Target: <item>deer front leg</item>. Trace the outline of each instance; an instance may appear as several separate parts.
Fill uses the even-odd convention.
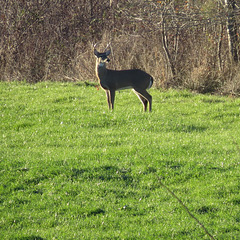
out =
[[[111,105],[110,92],[109,90],[106,90],[107,101],[108,103],[109,111],[111,109]]]
[[[115,93],[115,90],[111,90],[109,91],[110,93],[110,100],[111,108],[113,111],[114,107]]]
[[[111,90],[106,90],[107,99],[109,108],[109,110],[113,110],[114,108],[115,93],[115,91]]]

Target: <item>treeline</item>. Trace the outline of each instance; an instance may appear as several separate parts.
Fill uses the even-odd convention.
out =
[[[115,69],[140,68],[150,73],[154,78],[156,87],[167,88],[171,87],[186,88],[202,93],[211,92],[236,95],[240,95],[239,44],[239,1],[229,0],[169,0],[163,1],[129,0],[18,0],[2,0],[0,7],[0,81],[11,81],[15,80],[31,82],[35,82],[47,80],[59,81],[96,81],[95,72],[95,59],[93,55],[93,45],[97,42],[99,51],[103,51],[108,43],[111,43],[112,53],[109,68]]]

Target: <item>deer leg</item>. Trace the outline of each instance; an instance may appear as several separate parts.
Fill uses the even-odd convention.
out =
[[[110,92],[109,90],[106,90],[106,93],[108,105],[109,109],[111,109],[111,105]]]
[[[112,110],[114,109],[114,105],[115,95],[115,90],[111,90],[109,91],[110,97],[110,106]]]
[[[151,112],[152,108],[152,96],[144,89],[134,89],[137,95],[138,95],[144,106],[144,109],[146,112],[147,108],[147,103],[149,103],[149,112]]]
[[[143,106],[145,113],[147,109],[147,105],[148,101],[138,93],[135,91],[134,90],[135,93],[138,97],[142,103],[143,105]]]

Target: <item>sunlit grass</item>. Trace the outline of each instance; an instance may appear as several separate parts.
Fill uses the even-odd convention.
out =
[[[240,159],[240,100],[223,97],[198,95],[183,91],[168,91],[150,90],[153,97],[153,113],[143,113],[141,103],[131,91],[124,91],[116,94],[115,112],[109,112],[104,92],[82,84],[45,82],[34,85],[11,83],[1,83],[0,128],[0,176],[1,180],[0,191],[1,212],[0,219],[0,239],[209,239],[202,228],[193,220],[176,200],[159,184],[159,178],[177,195],[197,218],[203,223],[210,233],[218,239],[239,239],[240,199],[239,163]]]

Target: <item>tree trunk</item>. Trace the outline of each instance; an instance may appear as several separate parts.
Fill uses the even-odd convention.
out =
[[[165,55],[166,60],[168,68],[170,71],[169,70],[171,81],[175,76],[176,74],[174,65],[168,49],[167,42],[167,38],[165,30],[165,24],[164,17],[163,15],[162,30],[162,40],[163,48]]]
[[[217,54],[218,64],[218,68],[221,73],[222,70],[222,62],[221,51],[222,45],[223,31],[223,27],[221,22],[220,24],[219,35],[217,47]]]
[[[235,62],[237,63],[239,61],[238,54],[238,49],[237,45],[238,45],[237,26],[235,15],[236,13],[236,1],[234,0],[225,0],[225,8],[226,8],[228,13],[226,25],[227,27],[228,39],[229,47],[229,51],[230,59]]]

